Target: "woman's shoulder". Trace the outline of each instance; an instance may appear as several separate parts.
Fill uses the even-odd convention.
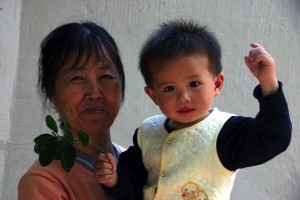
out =
[[[40,194],[41,195],[46,195],[41,199],[45,199],[45,198],[48,194],[50,198],[51,195],[55,196],[56,194],[57,193],[53,191],[58,191],[58,189],[53,190],[51,189],[55,187],[57,188],[58,179],[57,178],[59,177],[58,173],[60,171],[55,169],[59,166],[57,166],[57,162],[52,162],[49,166],[45,167],[44,167],[40,165],[38,160],[33,163],[33,164],[28,170],[21,178],[18,185],[18,199],[25,199],[38,198]],[[45,191],[49,189],[49,192]]]
[[[29,169],[20,180],[18,188],[18,200],[37,199],[41,200],[56,199],[68,199],[72,200],[81,199],[88,199],[92,200],[101,199],[110,199],[105,194],[102,189],[100,185],[96,180],[91,172],[76,162],[69,172],[64,171],[59,160],[55,160],[49,166],[42,167],[37,160]]]
[[[19,197],[23,197],[18,199],[32,199],[34,196],[34,199],[39,199],[38,196],[41,195],[41,199],[48,199],[45,197],[49,197],[49,199],[66,199],[64,197],[70,200],[70,195],[75,197],[71,199],[76,199],[75,191],[72,190],[75,188],[87,188],[87,182],[91,183],[95,182],[92,174],[87,170],[76,162],[69,172],[65,172],[61,166],[61,162],[59,160],[55,160],[47,166],[44,167],[40,165],[38,160],[33,163],[33,164],[28,170],[21,178],[19,182],[18,189]]]
[[[22,183],[26,184],[30,183],[37,184],[39,183],[42,184],[45,182],[49,182],[61,184],[62,183],[68,181],[68,179],[74,178],[79,175],[77,174],[83,174],[79,171],[83,171],[85,170],[81,166],[76,163],[74,165],[70,171],[71,172],[65,172],[61,165],[61,164],[60,160],[54,160],[48,165],[44,167],[40,165],[39,161],[37,159],[33,164],[23,176],[21,177],[20,181],[21,185]]]
[[[37,159],[22,177],[20,180],[20,183],[25,182],[25,184],[30,183],[34,180],[35,184],[38,181],[46,180],[50,180],[60,175],[60,170],[59,161],[53,161],[52,163],[45,167],[41,166],[38,160]]]

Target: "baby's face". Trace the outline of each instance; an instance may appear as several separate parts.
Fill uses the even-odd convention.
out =
[[[199,54],[191,54],[193,55],[182,56],[172,60],[171,59],[163,62],[159,62],[152,64],[152,87],[145,87],[146,92],[165,115],[171,119],[171,126],[178,128],[184,127],[198,122],[205,118],[209,113],[209,108],[211,107],[214,97],[218,95],[222,87],[224,78],[223,74],[218,75],[217,77],[212,74],[209,69],[209,62],[207,57]]]

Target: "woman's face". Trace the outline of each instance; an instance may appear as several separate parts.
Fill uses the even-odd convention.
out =
[[[71,126],[71,130],[74,131],[82,130],[87,132],[91,135],[96,135],[109,133],[110,128],[118,113],[121,102],[121,82],[118,73],[114,64],[103,63],[92,56],[90,60],[86,63],[82,61],[79,66],[71,67],[73,60],[65,64],[59,72],[55,84],[55,91],[51,100],[61,116],[64,112]],[[109,63],[112,63],[109,58]]]

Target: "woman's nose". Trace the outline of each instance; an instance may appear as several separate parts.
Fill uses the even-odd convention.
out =
[[[190,102],[191,101],[190,94],[189,96],[188,91],[184,91],[186,90],[182,91],[179,91],[178,94],[177,102],[179,103],[183,103]]]
[[[87,81],[85,89],[86,90],[86,94],[89,99],[98,99],[102,97],[103,97],[103,93],[102,88],[100,84],[97,80],[90,80],[88,81]]]

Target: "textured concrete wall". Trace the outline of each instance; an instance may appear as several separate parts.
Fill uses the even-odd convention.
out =
[[[126,99],[112,132],[114,141],[126,147],[130,145],[133,132],[141,120],[159,111],[143,92],[144,83],[137,69],[138,53],[141,45],[147,36],[161,21],[180,17],[187,19],[191,18],[209,26],[215,31],[223,48],[223,61],[225,77],[225,87],[220,96],[216,99],[215,104],[219,109],[233,113],[254,116],[258,108],[258,104],[252,96],[252,91],[257,82],[248,70],[243,61],[243,56],[248,53],[250,42],[259,42],[276,58],[278,78],[283,82],[284,89],[290,108],[290,112],[293,124],[293,135],[292,142],[288,150],[274,159],[260,166],[239,170],[232,194],[232,200],[268,199],[272,200],[281,199],[295,200],[300,198],[299,186],[300,182],[300,165],[298,157],[300,153],[299,138],[300,105],[298,103],[300,84],[298,80],[300,57],[300,0],[263,0],[259,1],[251,0],[245,1],[233,0],[151,0],[63,0],[0,0],[0,154],[0,187],[2,191],[0,199],[7,200],[17,199],[17,182],[37,157],[33,151],[33,138],[46,130],[43,120],[44,115],[35,87],[39,44],[44,36],[51,30],[62,23],[86,19],[91,19],[103,25],[114,37],[119,45],[124,64],[127,81]]]
[[[9,166],[7,160],[9,144],[11,143],[10,138],[12,121],[11,120],[11,112],[13,101],[13,90],[15,81],[18,62],[18,51],[19,35],[20,31],[19,27],[20,25],[20,21],[21,1],[16,0],[12,1],[6,0],[0,0],[0,200],[4,193],[2,192],[5,184],[5,180],[4,176],[6,167]],[[14,177],[12,178],[18,179],[18,177]]]

